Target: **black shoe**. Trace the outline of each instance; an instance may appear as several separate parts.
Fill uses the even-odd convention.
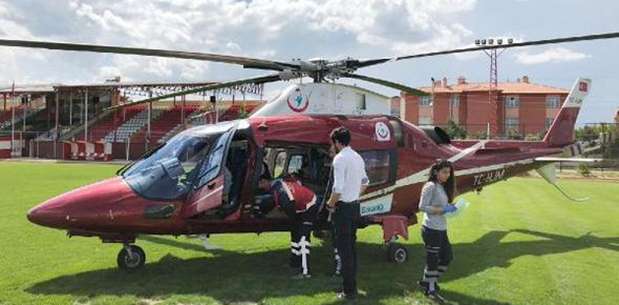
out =
[[[417,285],[424,291],[424,295],[425,293],[426,295],[429,288],[429,283],[425,281],[421,280],[419,280],[418,282],[417,280]]]
[[[296,280],[300,280],[307,279],[311,278],[311,274],[307,274],[299,273],[300,274],[293,275],[291,278],[291,279]]]
[[[356,300],[357,296],[357,294],[347,294],[343,292],[338,292],[336,296],[337,296],[338,299],[355,300]]]

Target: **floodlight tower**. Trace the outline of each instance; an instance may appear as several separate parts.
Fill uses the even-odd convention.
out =
[[[488,91],[489,95],[490,113],[488,118],[487,133],[487,138],[489,139],[491,135],[496,135],[498,130],[497,121],[497,103],[496,99],[493,99],[493,91],[495,94],[498,86],[498,71],[497,58],[506,50],[503,48],[494,48],[487,50],[483,50],[485,54],[489,56],[490,60],[489,85]],[[475,44],[478,46],[494,45],[499,46],[504,44],[502,43],[511,44],[515,41],[513,38],[490,38],[486,39],[479,39],[475,40]]]

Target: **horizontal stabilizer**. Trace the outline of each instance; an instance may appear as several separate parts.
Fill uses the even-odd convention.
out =
[[[566,192],[557,184],[556,171],[554,164],[550,163],[536,169],[538,173],[545,180],[552,185],[563,195],[568,199],[572,201],[579,202],[583,202],[589,200],[589,197],[581,198],[575,198],[571,196]]]
[[[540,162],[564,162],[585,163],[596,163],[604,161],[602,160],[604,159],[594,158],[572,158],[550,157],[538,157],[540,158],[535,158],[535,161]]]

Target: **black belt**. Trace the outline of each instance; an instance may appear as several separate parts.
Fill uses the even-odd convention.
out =
[[[336,208],[343,209],[358,209],[359,207],[359,201],[346,202],[342,201],[338,201],[336,204]]]

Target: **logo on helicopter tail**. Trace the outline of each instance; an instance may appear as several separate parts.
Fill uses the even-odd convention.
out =
[[[303,112],[308,108],[309,104],[309,98],[308,96],[303,94],[300,88],[297,88],[288,96],[287,101],[289,108],[295,112]]]
[[[584,93],[588,92],[588,83],[583,81],[582,80],[579,84],[579,91],[584,92]]]

